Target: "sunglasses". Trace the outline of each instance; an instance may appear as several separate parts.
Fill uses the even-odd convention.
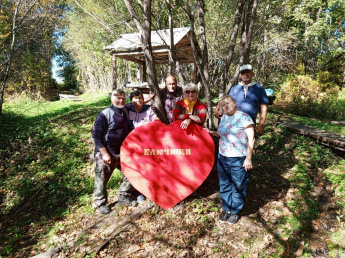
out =
[[[188,94],[190,93],[195,94],[196,92],[196,90],[191,90],[193,91],[187,90],[186,89],[185,93]]]

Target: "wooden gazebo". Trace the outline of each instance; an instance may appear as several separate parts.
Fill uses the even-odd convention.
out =
[[[140,68],[140,83],[146,83],[146,68],[143,49],[141,42],[140,33],[132,33],[128,34],[122,34],[119,39],[118,39],[104,49],[109,51],[113,58],[113,87],[117,89],[116,59],[119,58],[134,62],[138,64]],[[184,27],[182,28],[177,28],[173,29],[173,39],[177,60],[181,63],[194,63],[193,81],[196,82],[197,71],[190,41],[190,27]],[[156,65],[169,64],[169,55],[171,42],[170,39],[170,30],[164,30],[152,31],[151,36],[152,50]],[[200,56],[200,48],[195,40],[195,44]]]

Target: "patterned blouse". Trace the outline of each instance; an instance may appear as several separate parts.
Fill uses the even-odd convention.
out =
[[[245,130],[249,125],[254,124],[251,118],[248,114],[239,111],[232,116],[224,115],[222,118],[218,128],[218,133],[220,134],[219,149],[219,153],[224,156],[229,157],[242,157],[247,156],[247,152],[248,140]]]

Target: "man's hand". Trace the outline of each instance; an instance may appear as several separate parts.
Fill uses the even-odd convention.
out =
[[[264,124],[258,124],[256,127],[256,133],[261,134],[263,133],[264,129]]]
[[[107,153],[104,155],[102,155],[103,162],[106,164],[111,164],[111,156]]]
[[[106,148],[104,147],[100,148],[99,147],[100,154],[101,152],[103,162],[106,164],[111,164],[111,157]]]
[[[259,122],[256,127],[256,133],[260,134],[263,133],[264,129],[264,125],[266,120],[267,114],[268,105],[266,104],[264,104],[260,106],[260,118]]]
[[[191,122],[192,120],[188,118],[189,119],[186,119],[181,123],[180,128],[184,130],[187,129],[187,128]]]
[[[155,94],[150,91],[149,96],[149,98],[144,100],[144,102],[145,104],[151,101],[155,96]]]
[[[219,105],[217,105],[214,113],[217,118],[220,119],[222,117],[223,113],[220,109],[220,103],[217,104]]]

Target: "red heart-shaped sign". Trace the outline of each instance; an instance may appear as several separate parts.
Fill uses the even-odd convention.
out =
[[[180,128],[181,121],[176,121],[168,126],[160,122],[152,122],[137,128],[128,135],[121,147],[121,167],[124,174],[136,189],[164,209],[168,209],[173,207],[192,193],[200,186],[210,173],[214,162],[214,143],[209,134],[198,125],[190,124],[186,131]]]

